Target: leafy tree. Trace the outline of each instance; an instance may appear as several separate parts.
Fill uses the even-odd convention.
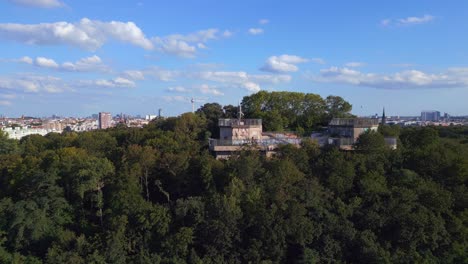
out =
[[[204,117],[207,121],[207,128],[213,138],[219,138],[219,134],[218,121],[219,119],[224,117],[224,114],[222,106],[217,103],[206,103],[197,110],[196,113]]]
[[[8,154],[16,152],[18,148],[17,141],[12,139],[9,139],[7,133],[1,130],[0,131],[0,154]]]

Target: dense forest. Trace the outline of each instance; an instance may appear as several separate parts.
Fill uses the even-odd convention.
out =
[[[467,263],[468,192],[466,187],[468,172],[468,127],[428,127],[402,128],[383,125],[378,132],[362,134],[353,151],[341,151],[334,147],[321,148],[312,140],[303,140],[300,148],[289,145],[281,145],[276,156],[268,159],[248,147],[239,155],[228,160],[215,160],[208,150],[207,139],[216,135],[216,122],[219,117],[237,117],[237,107],[208,103],[195,112],[153,121],[144,128],[128,128],[122,125],[111,129],[79,133],[65,131],[44,136],[30,135],[18,141],[10,140],[0,131],[0,263]],[[351,105],[339,97],[331,96],[324,99],[314,94],[261,92],[244,98],[242,103],[245,117],[264,118],[265,130],[294,130],[304,133],[322,127],[334,116],[350,116]],[[387,149],[383,136],[398,136],[398,150]]]

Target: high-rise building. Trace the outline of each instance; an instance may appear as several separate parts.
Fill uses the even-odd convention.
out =
[[[101,129],[106,129],[110,127],[112,118],[111,115],[111,113],[107,112],[99,112],[98,123],[98,128]]]
[[[437,122],[439,121],[441,116],[439,111],[435,111],[431,110],[432,111],[422,111],[421,114],[421,121],[428,121]]]

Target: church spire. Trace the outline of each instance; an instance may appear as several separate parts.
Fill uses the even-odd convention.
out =
[[[384,125],[386,124],[386,118],[385,111],[385,107],[383,107],[383,111],[382,116],[381,124]]]

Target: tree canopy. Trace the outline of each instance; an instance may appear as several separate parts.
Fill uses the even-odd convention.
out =
[[[396,151],[383,145],[383,133],[395,133],[387,130],[364,134],[358,140],[355,152],[343,151],[331,146],[321,148],[313,140],[304,140],[299,148],[291,145],[280,146],[275,156],[267,158],[254,149],[247,149],[227,160],[216,160],[208,151],[206,140],[213,121],[220,116],[231,117],[233,111],[216,104],[202,106],[195,114],[187,113],[177,117],[155,120],[142,129],[120,127],[83,133],[64,132],[45,136],[30,136],[19,141],[9,140],[0,133],[0,263],[440,263],[467,263],[468,143],[467,128],[403,128],[397,131],[401,143]],[[268,113],[279,113],[269,122],[269,128],[314,127],[336,113],[349,115],[349,106],[338,98],[323,99],[312,94],[260,92],[244,99],[243,104],[248,117],[263,118]],[[321,110],[308,120],[308,110],[315,114],[315,109]],[[291,105],[283,105],[287,97]]]

